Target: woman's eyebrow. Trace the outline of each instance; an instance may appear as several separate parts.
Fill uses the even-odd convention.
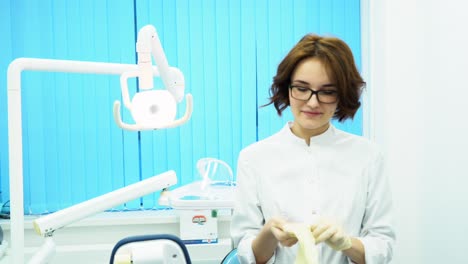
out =
[[[290,83],[298,85],[304,85],[309,86],[311,85],[307,82],[302,80],[295,80]],[[332,83],[326,83],[328,84],[321,85],[320,88],[332,88],[330,87],[336,88],[336,85]]]
[[[323,88],[330,88],[331,87],[336,88],[335,84],[331,83],[327,84],[325,84],[320,87]]]
[[[309,85],[309,83],[305,81],[299,80],[293,80],[292,83],[297,83],[307,85]]]

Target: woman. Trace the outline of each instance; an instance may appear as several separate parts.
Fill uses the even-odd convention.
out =
[[[395,236],[392,220],[392,204],[388,180],[384,172],[382,155],[373,143],[364,138],[338,130],[331,123],[332,118],[342,121],[353,117],[360,106],[359,100],[364,83],[356,67],[351,50],[346,43],[337,38],[306,35],[296,44],[279,65],[270,90],[271,95],[269,104],[273,104],[279,116],[289,106],[295,120],[289,122],[278,132],[270,137],[250,145],[241,151],[238,162],[236,203],[231,224],[231,232],[241,263],[294,263],[298,248],[298,241],[285,226],[291,223],[307,223],[317,245],[320,264],[359,263],[388,263],[392,259]]]

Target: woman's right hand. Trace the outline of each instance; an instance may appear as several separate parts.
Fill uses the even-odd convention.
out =
[[[257,236],[252,243],[252,249],[256,259],[256,263],[267,263],[271,259],[275,252],[278,246],[278,242],[283,246],[288,247],[292,246],[298,242],[297,238],[290,233],[284,231],[284,225],[288,223],[284,218],[276,217],[272,218],[266,222],[260,232]]]
[[[270,230],[275,238],[277,239],[280,244],[286,247],[290,247],[294,245],[298,242],[298,240],[295,235],[290,232],[285,231],[285,227],[288,223],[285,219],[278,217],[269,220],[268,225],[270,226]]]

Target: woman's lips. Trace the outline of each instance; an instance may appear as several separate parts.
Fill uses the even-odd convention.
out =
[[[302,113],[309,117],[317,117],[322,115],[322,113],[318,111],[302,111]]]

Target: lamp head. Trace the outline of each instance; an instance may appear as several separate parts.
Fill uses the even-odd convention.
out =
[[[132,100],[131,114],[137,125],[144,125],[158,127],[162,127],[173,122],[176,118],[177,106],[174,97],[166,90],[150,90],[146,91],[142,91],[135,94]]]

